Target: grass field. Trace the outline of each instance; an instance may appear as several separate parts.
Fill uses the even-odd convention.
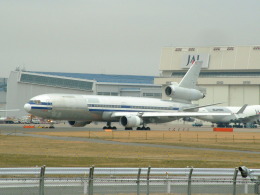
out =
[[[70,166],[74,167],[79,166],[89,166],[94,165],[97,167],[145,167],[149,166],[156,167],[185,167],[189,166],[198,167],[220,167],[233,168],[242,165],[252,168],[260,168],[260,154],[253,154],[237,152],[228,152],[207,150],[203,151],[199,150],[194,150],[193,148],[212,148],[253,151],[260,151],[260,133],[243,133],[199,132],[187,131],[183,132],[173,131],[125,131],[103,132],[86,131],[84,132],[73,132],[61,132],[37,133],[37,134],[68,137],[81,137],[110,140],[122,142],[149,143],[153,144],[183,146],[187,146],[192,147],[189,149],[170,149],[154,147],[132,146],[120,145],[70,141],[53,140],[42,138],[12,136],[0,135],[0,166],[5,167],[34,166],[38,165],[55,166],[63,167]]]
[[[241,150],[260,151],[260,133],[244,132],[228,133],[230,132],[205,132],[197,131],[199,132],[189,131],[128,131],[96,132],[91,131],[87,132],[59,132],[39,133],[36,134],[68,137],[80,137],[100,139],[117,141],[122,142],[146,143],[159,144],[171,145],[186,146],[191,146],[205,148],[215,148],[230,149]]]

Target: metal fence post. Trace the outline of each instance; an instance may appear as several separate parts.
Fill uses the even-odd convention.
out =
[[[44,182],[45,170],[46,166],[44,164],[41,168],[40,176],[39,181],[39,195],[44,195]]]
[[[149,183],[150,175],[150,171],[151,167],[149,165],[147,173],[147,193],[145,194],[149,195]]]
[[[248,184],[245,178],[244,180],[245,183],[244,188],[244,194],[248,194]]]
[[[191,195],[191,181],[192,183],[191,179],[193,170],[193,168],[191,168],[189,173],[188,182],[188,193],[186,194]]]
[[[171,188],[171,186],[169,180],[169,176],[167,172],[166,173],[166,179],[167,189],[167,193],[170,194]]]
[[[87,172],[86,172],[83,179],[83,194],[86,195],[88,192],[88,181],[86,176],[87,174]]]
[[[255,182],[254,189],[254,193],[259,195],[260,193],[260,176],[258,176],[256,181]]]
[[[237,180],[238,168],[235,168],[234,174],[233,177],[233,195],[236,195],[236,184]]]
[[[88,187],[88,195],[93,195],[93,180],[94,170],[94,166],[92,166],[89,171],[89,177],[88,184],[89,182]]]
[[[137,182],[137,195],[141,194],[140,193],[140,180],[141,168],[139,168],[137,178],[136,184]]]

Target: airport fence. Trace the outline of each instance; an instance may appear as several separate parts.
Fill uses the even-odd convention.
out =
[[[259,190],[260,178],[260,169],[249,169],[242,167],[233,169],[229,168],[153,168],[149,167],[145,168],[112,168],[88,167],[84,168],[80,167],[43,167],[23,168],[0,168],[0,194],[11,195],[15,194],[46,195],[70,195],[81,195],[85,194],[89,195],[98,194],[159,194],[184,194],[191,195],[210,194],[214,195],[221,194],[229,194],[233,195],[246,194],[260,194]]]

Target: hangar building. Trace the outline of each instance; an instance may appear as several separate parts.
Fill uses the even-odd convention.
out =
[[[7,91],[7,109],[19,108],[20,112],[9,112],[7,116],[12,116],[19,117],[27,114],[23,108],[24,104],[31,98],[38,95],[48,93],[58,93],[81,94],[95,94],[100,95],[123,96],[133,96],[161,98],[161,85],[154,85],[154,77],[152,76],[117,75],[95,74],[69,73],[45,72],[32,72],[17,70],[11,72],[8,80]]]
[[[5,109],[6,104],[6,100],[7,86],[7,78],[0,78],[0,109]]]
[[[166,82],[179,82],[191,64],[193,60],[203,60],[203,67],[198,81],[198,85],[206,89],[206,97],[199,101],[199,105],[211,104],[212,103],[224,102],[223,106],[241,106],[245,104],[254,105],[260,105],[260,46],[215,46],[213,47],[166,47],[162,49],[160,64],[161,76],[155,79],[155,84],[159,85],[163,85],[163,89],[167,86]],[[163,99],[168,99],[163,92]]]

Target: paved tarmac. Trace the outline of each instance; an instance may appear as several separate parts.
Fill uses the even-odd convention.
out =
[[[43,127],[49,127],[49,125],[47,124],[35,124],[35,128],[29,129],[31,128],[23,128],[24,124],[0,124],[0,131],[5,132],[15,131],[26,132],[56,132],[77,131],[103,131],[103,126],[105,126],[105,123],[93,124],[86,125],[85,127],[73,127],[71,126],[67,123],[62,123],[58,124],[55,124],[55,128],[37,128],[38,126]],[[207,132],[213,131],[213,128],[209,125],[205,125],[201,127],[194,127],[190,124],[181,124],[169,123],[165,123],[163,124],[152,124],[148,126],[152,129],[151,130],[172,131],[209,131]],[[234,128],[234,132],[256,132],[260,133],[260,127],[256,128]],[[112,126],[116,126],[117,127],[117,131],[125,131],[123,127],[117,123],[113,123]]]

